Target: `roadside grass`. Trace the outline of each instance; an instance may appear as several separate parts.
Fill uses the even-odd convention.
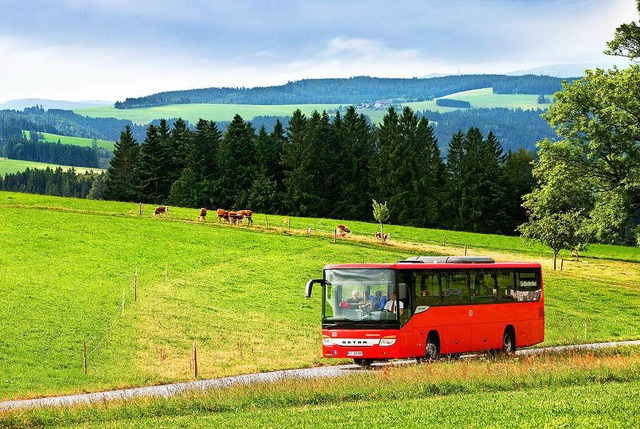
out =
[[[95,168],[75,167],[44,163],[30,161],[16,160],[0,157],[0,176],[4,176],[6,174],[10,174],[24,171],[28,168],[33,169],[46,169],[47,167],[54,169],[60,167],[65,171],[74,168],[78,172],[93,171],[98,173],[106,170]]]
[[[44,140],[48,143],[57,143],[58,141],[62,144],[72,145],[86,147],[92,147],[94,139],[89,138],[66,136],[49,133],[41,132],[40,134]],[[96,143],[97,147],[104,149],[113,150],[115,142],[111,141],[96,139]],[[23,132],[25,133],[27,138],[30,138],[30,132],[25,130]]]
[[[6,427],[39,427],[43,426],[76,427],[317,427],[359,427],[372,426],[415,427],[429,423],[444,427],[636,427],[640,422],[636,407],[640,399],[640,349],[635,346],[616,349],[543,354],[516,358],[490,357],[472,360],[446,361],[427,364],[382,367],[367,371],[355,370],[349,375],[333,379],[282,380],[271,383],[240,385],[201,392],[191,392],[168,398],[138,398],[133,400],[66,407],[8,411],[0,414],[0,424]]]
[[[637,339],[640,331],[640,271],[638,267],[640,249],[600,246],[597,258],[564,261],[564,271],[552,271],[549,251],[522,243],[518,238],[438,231],[389,225],[384,230],[393,234],[386,246],[372,239],[378,224],[325,219],[312,219],[256,214],[253,227],[219,224],[212,209],[205,223],[197,222],[198,210],[172,207],[168,218],[150,216],[154,208],[146,205],[142,217],[137,203],[107,202],[0,192],[0,286],[0,326],[4,326],[0,340],[0,400],[42,396],[192,380],[191,353],[194,340],[198,347],[199,379],[340,362],[320,358],[320,298],[304,299],[304,283],[321,275],[324,264],[347,262],[388,262],[419,254],[443,254],[462,255],[468,243],[468,254],[484,254],[499,260],[521,260],[542,261],[545,281],[546,345],[630,339]],[[337,223],[347,223],[354,235],[333,242],[333,229]],[[86,341],[89,354],[87,376],[82,371],[82,345]],[[133,280],[137,269],[137,301],[133,302]],[[443,247],[442,234],[447,234],[447,244]]]

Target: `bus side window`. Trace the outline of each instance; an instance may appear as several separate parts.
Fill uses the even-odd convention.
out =
[[[515,300],[515,290],[514,277],[512,272],[508,270],[498,270],[497,274],[497,285],[498,297],[499,301],[506,302],[511,302]]]

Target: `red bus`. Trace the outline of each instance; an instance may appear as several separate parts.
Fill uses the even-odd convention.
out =
[[[443,355],[457,355],[462,353],[495,350],[511,353],[518,347],[533,345],[544,341],[544,302],[541,266],[536,263],[495,262],[488,257],[441,257],[419,256],[391,263],[325,265],[323,278],[309,280],[306,286],[306,298],[311,296],[313,285],[318,283],[322,288],[322,353],[324,357],[351,358],[359,365],[367,365],[376,360],[411,358],[434,360]]]

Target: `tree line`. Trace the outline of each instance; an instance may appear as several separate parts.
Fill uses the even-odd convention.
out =
[[[428,120],[406,107],[400,111],[390,108],[379,127],[370,125],[366,117],[350,106],[344,114],[314,113],[308,116],[296,109],[286,127],[277,119],[271,132],[263,126],[256,132],[251,123],[236,115],[223,134],[215,122],[200,119],[193,131],[180,118],[170,127],[166,121],[148,126],[145,139],[139,144],[126,126],[116,145],[105,180],[104,199],[195,207],[238,209],[249,208],[257,212],[371,221],[371,200],[388,202],[390,222],[421,227],[444,228],[479,232],[513,234],[516,227],[527,218],[520,205],[522,196],[531,191],[534,182],[531,172],[533,156],[525,150],[504,152],[497,138],[490,131],[486,136],[476,127],[456,132],[449,141],[447,158],[443,159],[434,131]]]
[[[93,148],[57,143],[42,143],[36,140],[30,141],[23,139],[17,140],[11,139],[3,144],[0,144],[1,152],[6,158],[72,166],[88,167],[99,168],[99,163],[97,150]]]
[[[80,173],[72,168],[65,171],[60,167],[53,169],[48,167],[45,169],[33,169],[27,168],[24,172],[9,173],[0,178],[0,189],[6,191],[19,192],[68,197],[95,199],[101,199],[104,183],[104,179],[105,173],[98,174],[90,172]]]
[[[404,79],[396,78],[378,78],[363,76],[350,78],[320,79],[306,79],[278,86],[247,88],[209,88],[164,92],[142,97],[130,98],[114,103],[115,108],[124,109],[176,104],[205,103],[210,104],[251,104],[270,105],[293,104],[358,104],[391,99],[399,102],[424,101],[458,92],[476,89],[493,87],[495,93],[506,94],[552,94],[561,89],[563,79],[554,77],[530,75],[520,76],[492,75],[456,75],[440,77]]]

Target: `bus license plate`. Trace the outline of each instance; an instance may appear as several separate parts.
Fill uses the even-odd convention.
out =
[[[347,354],[347,356],[351,357],[356,356],[363,356],[363,352],[361,351],[348,351]]]

